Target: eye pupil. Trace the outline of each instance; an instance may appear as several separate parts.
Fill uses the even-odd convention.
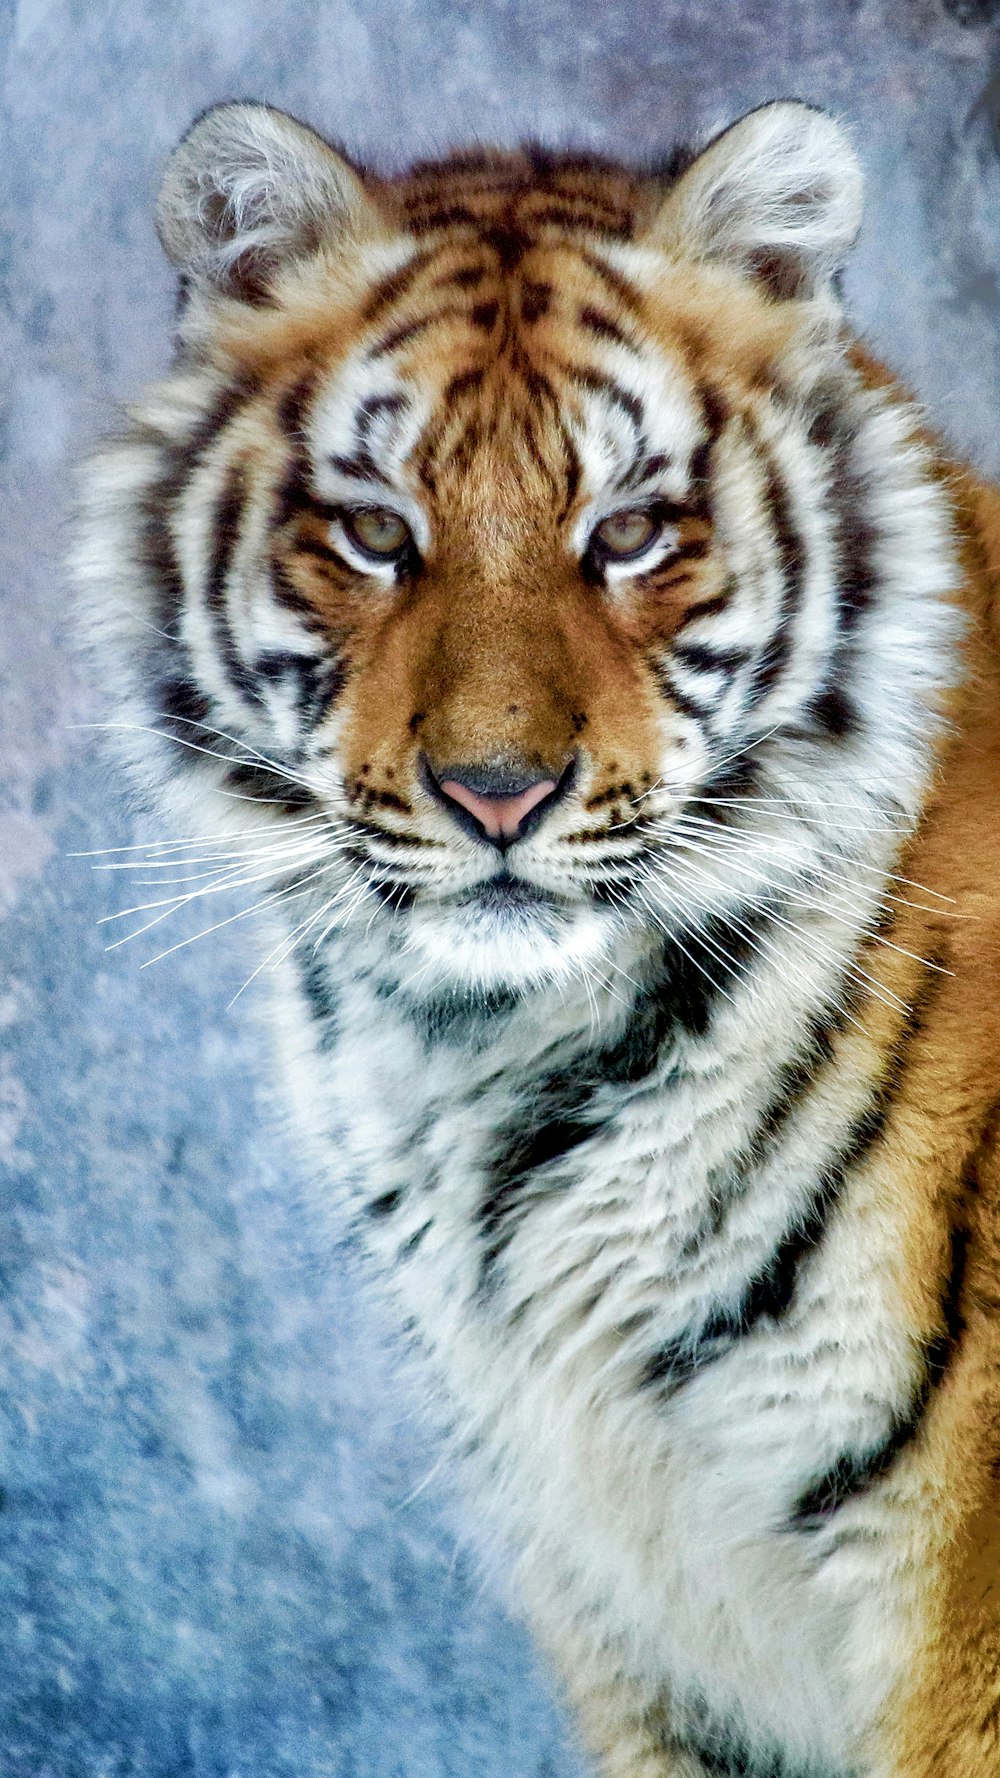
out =
[[[343,514],[342,522],[349,538],[367,554],[384,558],[396,557],[404,551],[411,541],[411,533],[406,523],[397,513],[385,508],[370,507],[354,509]]]
[[[657,536],[660,528],[652,514],[647,509],[629,509],[611,515],[595,528],[594,538],[603,554],[609,558],[628,558],[642,553]]]

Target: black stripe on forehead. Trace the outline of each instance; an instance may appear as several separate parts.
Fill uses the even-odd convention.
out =
[[[570,382],[583,389],[602,398],[625,414],[637,432],[642,432],[645,420],[645,408],[640,398],[627,389],[610,373],[588,366],[583,368],[566,364],[559,367]]]
[[[383,450],[392,446],[394,435],[393,421],[404,415],[409,405],[405,396],[399,391],[371,394],[359,402],[353,414],[353,435],[350,451],[330,454],[327,460],[334,469],[348,477],[375,482],[390,490],[393,484],[374,455],[372,436],[379,424],[384,422]]]

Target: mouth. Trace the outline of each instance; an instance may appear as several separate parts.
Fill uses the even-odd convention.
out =
[[[463,895],[461,904],[484,914],[505,915],[530,915],[545,911],[554,911],[558,905],[555,897],[525,880],[513,876],[507,872],[502,872]]]

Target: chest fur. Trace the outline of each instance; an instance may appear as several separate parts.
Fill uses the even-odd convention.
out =
[[[828,1084],[805,1076],[803,1026],[793,1005],[748,1045],[741,1018],[717,1019],[710,1044],[672,1034],[637,1050],[629,1019],[586,1034],[566,1006],[546,1020],[503,1008],[432,1031],[361,982],[340,980],[335,1021],[305,1020],[296,996],[285,1006],[300,1113],[354,1184],[357,1219],[426,1355],[476,1496],[516,1557],[519,1594],[543,1629],[569,1612],[650,1688],[728,1719],[734,1714],[817,1773],[848,1771],[849,1749],[893,1679],[886,1630],[872,1627],[896,1559],[875,1492],[858,1495],[830,1522],[809,1508],[810,1491],[846,1450],[875,1449],[890,1431],[911,1384],[910,1358],[880,1283],[880,1256],[862,1245],[850,1212],[849,1175],[869,1110],[867,1081],[842,1068]]]

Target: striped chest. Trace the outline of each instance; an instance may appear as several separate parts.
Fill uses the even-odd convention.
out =
[[[336,960],[288,997],[299,1095],[324,1104],[355,1166],[358,1222],[424,1352],[475,1493],[515,1553],[519,1593],[542,1626],[569,1610],[647,1683],[672,1698],[694,1746],[717,1723],[748,1723],[805,1771],[840,1776],[849,1748],[892,1681],[888,1630],[873,1634],[870,1615],[897,1558],[874,1484],[917,1416],[926,1358],[914,1352],[862,1210],[889,1105],[855,1025],[832,1005],[817,1015],[813,978],[795,994],[793,952],[735,970],[726,992],[680,988],[675,958],[646,959],[645,986],[625,1008],[614,1000],[430,1007],[374,994]],[[300,1060],[304,1028],[314,1057],[308,1085]],[[902,1055],[916,1021],[900,1020],[897,1054]]]

